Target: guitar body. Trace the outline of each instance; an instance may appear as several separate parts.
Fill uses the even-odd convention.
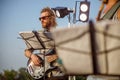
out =
[[[38,66],[34,65],[34,63],[29,59],[28,61],[27,70],[30,75],[35,79],[39,79],[45,76],[48,72],[49,70],[49,72],[54,69],[56,68],[54,66],[53,68],[47,60],[46,55],[44,60],[44,56],[40,54],[36,54],[42,62],[41,66]]]

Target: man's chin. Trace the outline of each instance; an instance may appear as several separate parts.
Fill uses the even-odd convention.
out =
[[[47,27],[43,26],[42,27],[42,28],[47,29]]]
[[[44,25],[41,26],[44,28],[46,28],[46,26]]]

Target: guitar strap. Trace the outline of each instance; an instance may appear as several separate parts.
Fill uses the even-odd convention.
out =
[[[105,19],[112,19],[112,18],[117,10],[120,6],[120,1],[118,1],[106,14],[102,17],[103,21]]]

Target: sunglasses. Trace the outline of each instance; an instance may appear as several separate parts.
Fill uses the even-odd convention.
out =
[[[44,19],[48,19],[46,18],[51,16],[42,16],[44,17],[40,17],[39,19],[41,22],[41,19],[46,20]]]

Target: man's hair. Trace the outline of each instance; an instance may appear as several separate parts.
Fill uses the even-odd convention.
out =
[[[49,12],[48,13],[50,17],[51,25],[51,27],[56,27],[57,26],[56,17],[54,13],[49,7],[46,7],[42,9],[41,12],[41,13],[45,12]]]

